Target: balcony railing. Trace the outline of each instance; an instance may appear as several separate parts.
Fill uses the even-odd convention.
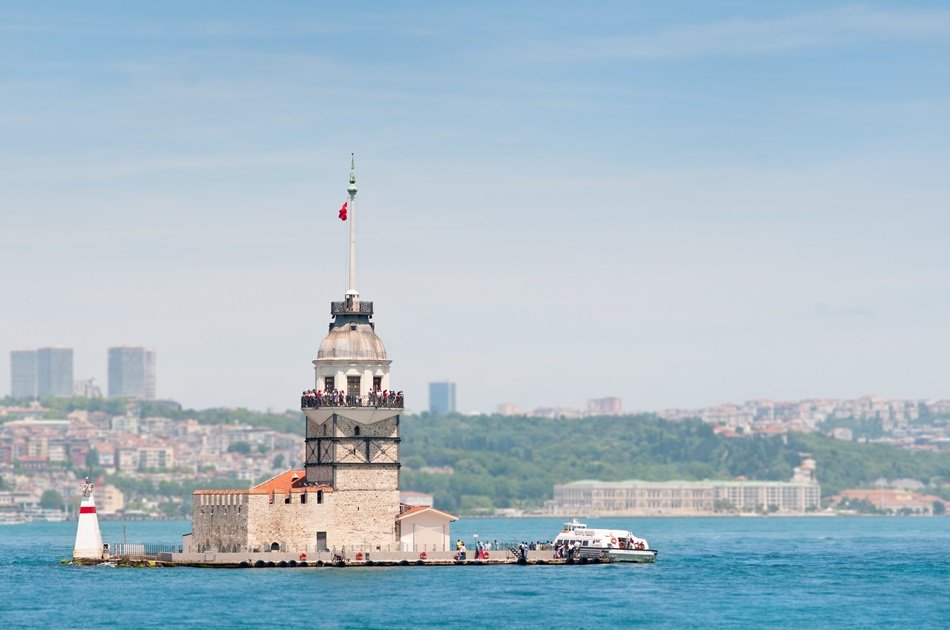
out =
[[[346,396],[337,398],[335,402],[331,396],[323,396],[319,397],[311,395],[305,395],[301,397],[301,409],[312,409],[328,407],[341,408],[345,407],[386,408],[393,408],[404,409],[404,397],[401,393],[384,398],[379,396],[373,397],[369,396],[363,397]]]
[[[369,301],[360,301],[355,303],[343,301],[331,302],[331,315],[334,316],[348,314],[354,314],[373,315],[373,302]]]

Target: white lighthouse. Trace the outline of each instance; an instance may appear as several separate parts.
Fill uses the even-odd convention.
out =
[[[101,560],[103,556],[103,547],[94,498],[94,487],[87,476],[81,484],[82,497],[79,513],[76,538],[74,547],[73,560]]]

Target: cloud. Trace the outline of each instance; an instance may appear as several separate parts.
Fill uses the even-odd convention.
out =
[[[767,19],[754,19],[737,17],[696,24],[676,26],[652,33],[582,39],[569,44],[560,43],[555,46],[539,45],[515,57],[527,62],[588,61],[610,59],[668,59],[700,56],[761,55],[809,48],[840,45],[856,41],[903,39],[950,38],[950,10],[873,10],[863,7],[842,8]]]

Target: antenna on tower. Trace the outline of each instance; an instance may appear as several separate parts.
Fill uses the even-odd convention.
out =
[[[347,190],[349,197],[348,209],[349,227],[349,275],[348,288],[346,292],[347,299],[353,299],[358,298],[359,294],[356,288],[356,274],[355,251],[356,236],[355,235],[355,215],[354,210],[355,198],[357,191],[355,165],[355,154],[351,153],[351,168]]]

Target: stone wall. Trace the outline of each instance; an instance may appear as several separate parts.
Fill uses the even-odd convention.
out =
[[[317,532],[327,532],[327,549],[397,550],[398,546],[395,530],[395,518],[399,512],[399,490],[361,490],[355,491],[324,493],[322,503],[318,503],[318,493],[306,493],[306,503],[301,503],[300,498],[305,493],[291,493],[289,503],[285,502],[286,495],[276,494],[272,503],[269,494],[251,495],[247,511],[246,537],[245,548],[249,551],[268,551],[275,542],[281,551],[311,553],[316,551]]]
[[[395,518],[399,513],[399,490],[354,490],[333,492],[333,500],[335,520],[333,529],[328,533],[328,543],[331,548],[357,548],[386,551],[398,549]]]
[[[350,437],[356,435],[355,427],[359,427],[360,431],[359,435],[365,437],[397,437],[397,422],[396,417],[385,419],[370,423],[363,421],[352,419],[337,413],[336,418],[334,437]]]
[[[249,507],[248,502],[249,495],[245,493],[222,493],[218,494],[193,494],[192,537],[192,549],[199,552],[210,551],[230,552],[244,549],[247,541]]]
[[[395,465],[368,464],[362,466],[358,465],[337,467],[333,484],[335,492],[358,490],[395,490],[398,496],[399,482],[399,471]]]
[[[316,550],[316,535],[318,531],[328,532],[328,539],[334,528],[334,500],[333,493],[290,493],[290,502],[286,503],[287,495],[276,493],[272,502],[269,494],[251,495],[247,533],[247,546],[249,550],[267,551],[275,541],[283,551],[304,552],[311,552]],[[306,503],[301,502],[302,496],[306,496]],[[317,501],[320,496],[324,497],[322,503]]]
[[[309,483],[332,485],[333,483],[333,468],[329,465],[322,465],[314,466],[308,465],[306,468],[306,478]]]

